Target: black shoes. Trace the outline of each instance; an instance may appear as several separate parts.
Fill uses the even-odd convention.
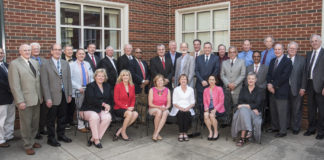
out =
[[[59,137],[58,136],[58,141],[62,141],[66,143],[68,143],[72,142],[72,140],[64,135]]]
[[[287,133],[279,133],[275,134],[275,137],[278,138],[287,136]]]
[[[40,133],[36,133],[38,134],[35,136],[35,139],[42,140],[43,138],[41,134]]]
[[[315,134],[315,131],[311,131],[307,130],[303,135],[305,136],[309,136]]]
[[[103,148],[101,143],[100,142],[97,144],[93,143],[95,147],[100,149]]]
[[[316,137],[316,139],[321,140],[324,138],[324,133],[323,135],[319,135],[319,133]]]
[[[117,141],[119,137],[118,135],[117,137],[117,133],[119,129],[117,129],[115,133],[113,135],[113,141]]]
[[[48,139],[47,144],[54,147],[58,147],[62,145],[60,143],[55,140],[57,139],[52,138],[54,139]]]
[[[280,131],[275,129],[269,128],[265,131],[268,133],[273,133],[278,132]]]
[[[298,135],[299,134],[299,130],[294,130],[291,132],[295,135]]]
[[[217,137],[213,137],[212,140],[216,141],[220,136],[220,134],[218,134]]]
[[[87,146],[89,147],[94,143],[91,141],[92,137],[91,135],[88,141]]]

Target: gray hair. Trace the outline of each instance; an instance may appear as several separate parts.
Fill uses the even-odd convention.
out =
[[[291,45],[295,45],[298,50],[298,48],[299,46],[297,42],[293,41],[291,41],[287,46],[288,50],[289,49]]]
[[[312,34],[310,38],[310,43],[314,37],[315,38],[321,42],[322,42],[321,36],[317,34]]]
[[[278,43],[276,44],[275,44],[274,48],[278,46],[281,46],[282,50],[284,50],[284,46],[282,44]]]
[[[31,49],[31,46],[27,44],[22,44],[21,46],[20,44],[19,51],[22,50],[23,47],[29,47],[27,48]]]
[[[41,48],[39,43],[35,42],[34,42],[30,44],[31,47],[35,46],[39,48],[40,49]]]
[[[63,50],[66,50],[66,48],[71,47],[73,50],[73,46],[72,46],[68,44],[66,45],[65,45]]]
[[[169,46],[171,43],[175,43],[176,45],[176,41],[174,40],[170,40],[169,42]]]
[[[184,42],[180,43],[180,48],[182,44],[185,44],[188,48],[188,43],[187,42]]]
[[[275,43],[275,40],[273,36],[271,35],[269,35],[265,37],[264,40],[264,44],[266,41],[266,39],[271,38],[273,43]]]
[[[238,52],[237,47],[234,46],[230,46],[228,50],[229,52],[231,49],[235,49],[236,52]]]
[[[204,48],[205,46],[205,45],[209,44],[211,47],[212,49],[213,47],[212,43],[207,41],[207,43],[206,41],[203,45]]]
[[[226,52],[226,46],[224,44],[220,44],[218,45],[218,49],[219,51],[219,47],[223,46],[225,49]]]
[[[158,44],[157,47],[157,49],[161,47],[163,47],[165,50],[165,45],[161,44]]]
[[[132,45],[130,44],[125,44],[124,47],[125,49],[127,46],[131,46],[129,47],[132,48]]]
[[[115,49],[111,46],[107,46],[106,48],[107,49],[105,50],[110,49],[114,50]]]
[[[250,72],[247,74],[247,78],[249,76],[255,76],[256,79],[257,77],[257,76],[255,72]]]
[[[247,39],[243,41],[243,45],[246,41],[249,42],[249,44],[251,44],[250,40]]]

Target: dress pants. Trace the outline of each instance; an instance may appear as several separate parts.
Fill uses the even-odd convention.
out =
[[[71,124],[73,122],[74,114],[76,107],[75,100],[73,97],[70,103],[67,103],[66,112],[66,124]]]
[[[136,94],[136,98],[135,109],[139,114],[141,123],[145,123],[146,119],[148,104],[147,106],[148,100],[147,102],[148,97],[146,93],[145,95],[145,89],[143,88],[141,93],[140,94]]]
[[[179,132],[182,133],[186,133],[189,129],[191,125],[191,119],[192,121],[191,113],[190,111],[186,112],[180,111],[178,111],[177,115],[176,115],[179,128]]]
[[[0,105],[0,144],[6,142],[6,140],[11,139],[15,136],[13,136],[14,130],[15,112],[15,105],[13,104],[8,104],[4,105]]]
[[[287,127],[290,127],[294,131],[299,131],[301,127],[302,111],[302,107],[303,97],[302,97],[298,94],[297,96],[293,96],[291,92],[292,91],[289,91],[288,106],[288,112],[287,119],[288,117],[287,125],[288,123]]]
[[[92,111],[80,111],[80,116],[84,119],[88,121],[89,121],[90,129],[91,127],[92,137],[95,139],[102,139],[103,136],[105,132],[109,126],[111,122],[111,114],[107,111],[102,111],[99,113]]]
[[[273,130],[279,130],[279,133],[286,134],[287,132],[287,116],[288,106],[287,108],[288,100],[286,99],[278,99],[272,94],[270,94],[270,107],[271,121],[271,125]]]
[[[56,131],[58,137],[64,136],[65,132],[65,127],[66,123],[65,122],[67,101],[66,100],[64,92],[62,92],[62,96],[61,103],[58,105],[54,105],[50,108],[49,109],[47,116],[47,125],[48,135],[48,139],[55,139],[55,122],[57,122],[57,126]]]
[[[43,102],[40,106],[40,113],[39,128],[39,132],[44,131],[44,129],[46,126],[47,119],[47,115],[49,108],[47,107],[45,102]]]
[[[20,130],[22,138],[22,139],[24,142],[24,148],[27,149],[31,149],[33,144],[35,143],[34,139],[38,131],[39,125],[40,108],[40,104],[38,103],[37,105],[33,106],[28,106],[23,110],[18,109],[19,113],[20,125]]]
[[[316,93],[314,89],[313,88],[313,84],[312,80],[308,80],[307,90],[308,96],[308,122],[309,120],[308,131],[314,132],[317,129],[318,134],[320,135],[324,135],[324,95],[323,97],[322,93]],[[317,112],[318,110],[318,114]]]

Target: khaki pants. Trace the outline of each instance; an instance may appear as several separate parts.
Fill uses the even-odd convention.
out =
[[[147,110],[148,106],[147,107],[148,101],[148,96],[149,95],[145,94],[145,89],[143,88],[141,93],[140,94],[136,94],[136,98],[135,109],[138,113],[140,117],[140,121],[141,123],[145,123],[146,121]]]
[[[30,149],[35,142],[34,139],[38,131],[39,125],[40,109],[40,105],[38,102],[38,104],[34,106],[29,106],[27,107],[23,110],[17,109],[19,110],[20,128],[22,138],[24,142],[24,148],[26,149]]]

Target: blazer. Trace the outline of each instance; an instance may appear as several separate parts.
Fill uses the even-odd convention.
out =
[[[80,110],[83,111],[93,111],[99,113],[106,108],[102,107],[102,103],[104,103],[109,104],[112,108],[113,100],[111,93],[111,88],[109,84],[107,83],[103,83],[103,94],[101,91],[99,87],[95,81],[88,84],[85,91],[85,95],[84,100],[82,106]]]
[[[224,101],[224,96],[223,89],[220,87],[216,86],[212,89],[213,101],[213,106],[216,110],[217,112],[221,113],[225,112]],[[204,110],[208,110],[210,103],[210,87],[204,89],[203,98]]]
[[[97,68],[101,68],[105,69],[108,77],[108,80],[107,80],[111,87],[114,87],[116,83],[118,77],[117,64],[116,60],[114,59],[113,58],[113,62],[116,68],[115,69],[113,65],[107,56],[104,57],[106,58],[101,59],[98,64],[97,67]]]
[[[141,83],[142,85],[143,80],[150,80],[150,76],[149,71],[150,73],[147,63],[143,60],[141,60],[145,74],[145,79],[144,79],[140,65],[136,58],[132,58],[134,59],[130,61],[131,64],[130,71],[132,75],[132,79],[135,86],[135,94],[138,94],[142,92]],[[149,87],[147,84],[145,88],[145,92],[147,95]]]
[[[193,58],[197,58],[195,56],[195,51],[191,52],[190,51],[190,56],[195,57]],[[197,57],[201,55],[203,55],[203,53],[200,49],[198,56]]]
[[[77,60],[77,57],[76,59],[75,55],[72,56],[72,61],[69,61],[69,63],[71,63]],[[62,59],[67,61],[64,53],[62,53],[61,58]]]
[[[257,81],[256,82],[256,86],[260,87],[258,88],[266,89],[267,85],[267,79],[266,81],[268,70],[268,66],[265,65],[260,63],[260,67],[259,65],[258,70],[256,74]],[[247,66],[246,70],[245,83],[246,87],[248,84],[247,85],[247,80],[246,78],[248,74],[248,73],[253,72],[254,72],[254,64]]]
[[[252,91],[252,92],[249,91],[248,86],[243,86],[241,90],[239,95],[238,104],[238,105],[243,104],[249,104],[251,110],[256,109],[260,112],[262,112],[262,107],[263,95],[264,94],[260,93],[264,91],[256,86],[255,87]]]
[[[134,85],[128,85],[129,91],[129,95],[128,95],[124,86],[123,82],[119,82],[121,83],[116,84],[114,90],[114,101],[115,105],[114,106],[114,110],[123,109],[128,109],[128,107],[134,107],[135,105],[135,89]]]
[[[183,56],[180,56],[177,60],[177,62],[175,70],[175,75],[174,86],[178,86],[179,83],[178,78],[179,78],[181,74],[186,74],[188,77],[188,84],[191,88],[192,87],[194,86],[194,82],[193,78],[195,74],[195,59],[194,57],[189,55],[190,54],[186,54],[183,58]],[[181,71],[181,63],[183,63],[183,68]]]
[[[14,60],[11,63],[9,67],[8,76],[9,83],[11,91],[13,95],[16,106],[17,105],[21,103],[25,103],[27,107],[30,106],[34,106],[38,104],[43,102],[43,101],[40,83],[40,77],[39,66],[38,62],[32,59],[29,59],[36,71],[36,78],[30,68],[30,67],[25,61],[22,57],[19,57]]]
[[[80,69],[77,61],[75,61],[70,63],[69,62],[71,72],[72,90],[72,97],[75,97],[75,92],[81,88],[82,86],[83,79],[82,78],[82,72],[81,67]],[[89,81],[88,83],[94,82],[93,81],[94,77],[92,69],[89,63],[85,61],[83,61],[84,63],[84,67],[86,71],[87,69],[88,75],[88,77],[87,77]]]
[[[100,60],[100,58],[96,55],[94,53],[94,58],[96,62],[96,66],[94,65],[92,60],[88,53],[87,53],[84,60],[88,62],[90,64],[93,71],[93,73],[94,73],[98,66],[98,64]]]
[[[0,105],[11,104],[13,103],[13,98],[12,94],[10,90],[8,79],[8,73],[7,73],[8,68],[8,64],[4,62],[3,63],[7,69],[7,70],[4,70],[0,65],[0,96],[1,94],[0,99]]]
[[[163,76],[169,80],[169,82],[166,87],[169,87],[167,88],[172,89],[172,78],[174,74],[174,71],[172,65],[171,59],[166,56],[164,57],[165,59],[165,69],[163,69],[162,61],[161,60],[159,56],[155,56],[157,57],[153,57],[150,61],[151,80],[152,82],[154,78],[157,74],[162,74]]]
[[[131,64],[129,59],[128,58],[126,54],[124,54],[124,55],[118,58],[117,61],[117,65],[118,73],[119,73],[124,69],[130,70],[130,64]],[[131,55],[133,58],[131,59],[133,59],[135,58]]]
[[[296,55],[294,59],[294,63],[291,65],[293,66],[289,79],[290,89],[293,96],[297,96],[299,94],[299,90],[300,90],[302,86],[303,72],[305,68],[306,59],[302,56]]]
[[[244,80],[246,75],[246,70],[245,61],[236,57],[236,59],[232,67],[231,64],[231,59],[229,59],[223,62],[222,64],[220,77],[224,84],[224,88],[227,88],[229,83],[233,83],[237,86],[236,87],[233,92],[233,94],[239,94],[240,91]]]
[[[272,59],[270,63],[268,72],[267,77],[267,82],[272,84],[275,90],[275,95],[274,93],[275,98],[280,99],[288,99],[289,89],[289,79],[292,69],[292,63],[290,59],[288,59],[284,54],[283,57],[274,72],[274,66],[276,59],[277,58]]]
[[[52,59],[51,57],[47,62],[41,66],[41,83],[44,95],[45,100],[52,100],[52,104],[55,105],[59,105],[61,104],[62,94],[62,88],[61,84],[63,80],[64,91],[66,100],[68,100],[68,96],[72,96],[72,88],[71,73],[69,64],[67,61],[60,59],[61,68],[62,72],[62,76],[60,76],[54,63]]]
[[[173,66],[173,69],[174,71],[177,63],[175,62],[177,62],[177,58],[179,58],[182,54],[178,52],[175,53],[175,59],[173,64],[172,62],[171,55],[170,51],[169,51],[165,53],[165,57],[170,58],[172,66]],[[173,75],[174,77],[174,72]]]
[[[314,65],[315,65],[313,71],[313,87],[316,93],[321,93],[324,87],[324,54],[324,50],[322,47],[317,58],[317,59]],[[310,67],[312,52],[314,51],[311,51],[307,53],[306,58],[306,62],[303,77],[302,85],[302,89],[307,89],[307,85],[308,75],[310,71],[307,69]]]
[[[219,57],[211,53],[208,61],[206,65],[205,60],[205,56],[204,54],[199,56],[196,59],[195,72],[197,80],[196,81],[196,87],[197,91],[203,93],[204,88],[201,83],[202,83],[203,80],[208,81],[208,77],[211,75],[217,76],[219,72]]]

